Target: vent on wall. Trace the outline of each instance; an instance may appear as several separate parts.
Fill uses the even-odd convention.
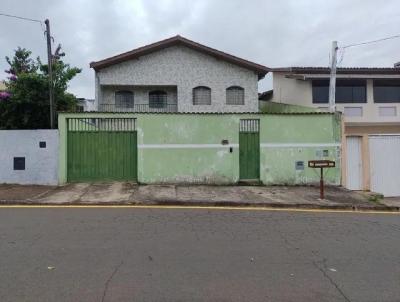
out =
[[[296,161],[295,164],[295,169],[298,170],[304,170],[304,161]]]
[[[25,157],[14,157],[13,160],[13,169],[16,170],[25,170]]]

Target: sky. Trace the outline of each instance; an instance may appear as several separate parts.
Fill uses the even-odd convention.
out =
[[[72,0],[1,0],[0,13],[11,14],[41,20],[49,19],[54,40],[53,49],[60,42],[66,55],[63,61],[82,69],[82,73],[70,82],[69,91],[79,97],[94,98],[94,71],[89,68],[89,63],[179,34],[192,40],[237,56],[270,67],[307,66],[328,66],[332,40],[338,41],[339,47],[355,43],[367,41],[400,34],[400,4],[398,0],[322,0],[318,1],[298,0],[277,1],[269,0],[190,0]],[[5,79],[7,75],[3,71],[8,67],[4,56],[13,56],[13,50],[20,46],[31,50],[34,57],[40,56],[46,62],[46,42],[41,24],[0,16],[0,79]],[[378,43],[350,48],[339,52],[340,66],[392,67],[394,63],[400,61],[400,39],[393,39]],[[272,79],[270,75],[259,82],[259,92],[272,88]]]

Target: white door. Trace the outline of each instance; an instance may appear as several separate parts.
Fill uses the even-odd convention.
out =
[[[362,141],[361,137],[355,137],[349,136],[346,141],[347,149],[347,157],[346,155],[347,163],[346,170],[347,188],[351,190],[362,190],[362,170],[361,149],[361,145]]]
[[[400,196],[400,135],[384,135],[380,136],[369,136],[370,161],[371,191],[382,194],[387,197],[396,196]]]

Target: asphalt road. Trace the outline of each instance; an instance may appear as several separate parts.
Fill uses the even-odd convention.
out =
[[[379,214],[255,211],[180,209],[102,208],[56,208],[52,209],[22,208],[0,208],[0,301],[58,301],[297,301],[380,301],[400,301],[400,215]]]

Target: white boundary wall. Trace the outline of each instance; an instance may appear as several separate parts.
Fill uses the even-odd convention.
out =
[[[58,130],[0,130],[0,183],[22,184],[58,185],[58,161],[59,139]],[[14,157],[25,157],[25,170],[14,170]],[[40,142],[45,142],[47,147],[40,147]]]

